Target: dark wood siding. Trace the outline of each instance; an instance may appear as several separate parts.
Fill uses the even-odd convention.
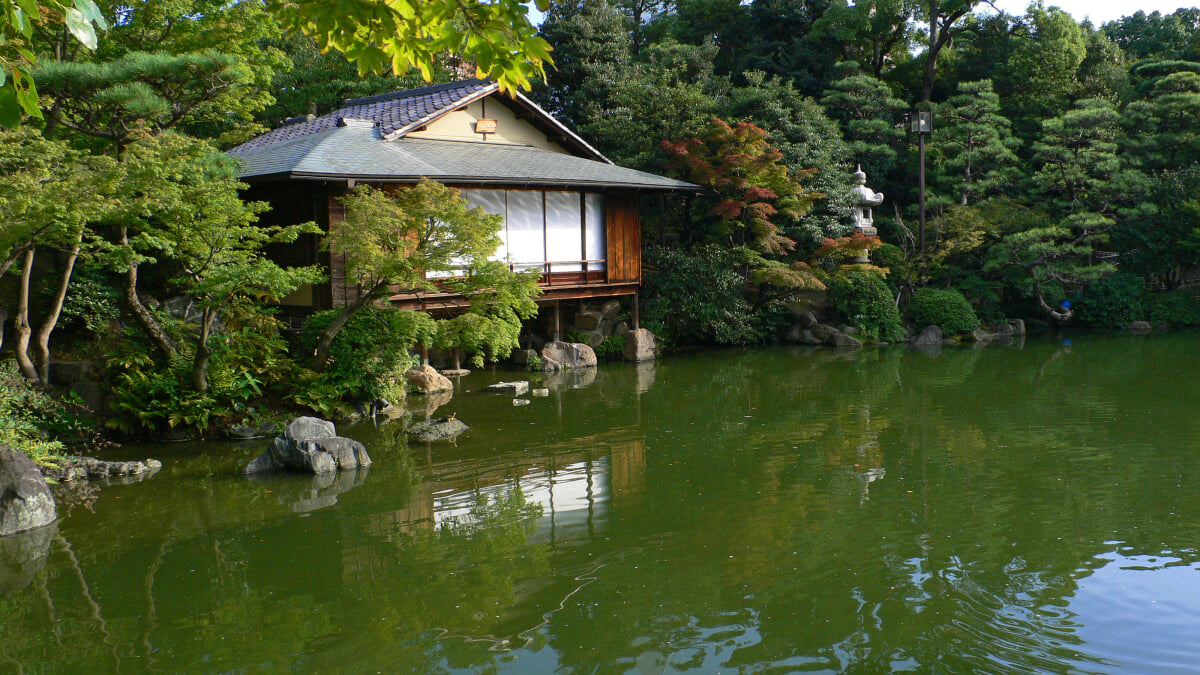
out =
[[[637,196],[633,194],[610,194],[605,196],[605,206],[607,241],[607,267],[609,283],[628,282],[641,282],[641,272],[640,225]]]

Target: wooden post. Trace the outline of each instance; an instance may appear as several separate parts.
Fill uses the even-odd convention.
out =
[[[561,324],[560,301],[554,301],[554,315],[552,341],[557,342],[561,340]]]
[[[640,314],[639,295],[635,292],[632,296],[632,320],[633,324],[632,328],[636,330],[640,329]]]
[[[419,344],[419,349],[421,364],[425,366],[429,365],[429,356],[428,349],[425,343],[423,342]]]

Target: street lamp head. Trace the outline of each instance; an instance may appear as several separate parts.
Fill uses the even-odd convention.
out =
[[[911,128],[911,132],[920,135],[927,135],[932,132],[933,120],[932,113],[928,111],[914,111],[910,116]]]

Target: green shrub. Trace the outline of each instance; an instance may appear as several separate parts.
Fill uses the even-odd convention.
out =
[[[1144,284],[1135,274],[1122,271],[1111,275],[1091,286],[1071,301],[1077,320],[1086,325],[1099,328],[1119,328],[1147,317],[1146,309],[1148,294]]]
[[[218,424],[237,422],[257,425],[269,416],[267,409],[291,388],[299,370],[287,357],[287,344],[280,334],[279,323],[271,313],[251,304],[230,307],[222,316],[223,327],[210,341],[214,349],[208,371],[209,390],[202,394],[194,389],[191,379],[194,350],[194,326],[160,315],[159,319],[179,344],[178,353],[168,361],[147,344],[139,331],[128,329],[121,339],[112,344],[106,361],[112,386],[110,393],[110,414],[105,426],[130,435],[157,434],[169,429],[191,429],[204,437]]]
[[[525,369],[530,372],[542,372],[544,365],[544,361],[541,356],[535,353],[528,356]]]
[[[423,312],[374,307],[360,311],[351,317],[333,341],[329,364],[320,375],[310,375],[302,391],[295,395],[295,401],[324,413],[341,403],[403,398],[403,372],[418,362],[411,352],[418,343],[432,344],[437,328],[433,319]],[[314,351],[322,333],[334,319],[339,310],[328,310],[313,315],[304,325],[301,336],[302,353],[309,354]]]
[[[76,399],[54,397],[34,387],[22,377],[13,361],[0,362],[0,443],[25,453],[39,465],[53,464],[67,452],[64,444],[57,438],[61,435],[90,435],[94,431],[89,423],[79,416],[83,406]]]
[[[956,290],[950,289],[923,288],[916,291],[907,309],[908,315],[918,329],[937,324],[945,334],[955,334],[973,331],[979,326],[979,321],[973,309],[962,293]]]
[[[620,360],[624,358],[625,348],[625,342],[623,337],[614,335],[606,338],[594,349],[598,360],[605,361]]]
[[[748,280],[739,270],[744,260],[735,252],[710,245],[689,251],[664,247],[652,247],[646,251],[647,272],[644,289],[644,306],[645,324],[657,327],[656,334],[669,344],[698,344],[743,345],[762,341],[762,331],[754,311],[745,296]]]
[[[1187,327],[1200,325],[1200,302],[1194,292],[1184,289],[1176,289],[1170,292],[1151,294],[1148,301],[1148,320],[1156,325],[1165,325],[1173,327]]]
[[[875,272],[862,270],[850,270],[832,277],[827,284],[827,300],[837,316],[842,320],[858,329],[860,335],[867,341],[898,341],[904,337],[898,310],[893,301],[890,291],[881,275]]]
[[[586,333],[577,329],[573,328],[567,330],[563,333],[561,338],[563,342],[570,343],[586,343],[588,337]]]

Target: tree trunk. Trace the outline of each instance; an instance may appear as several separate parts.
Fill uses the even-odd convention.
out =
[[[17,341],[15,347],[15,355],[21,373],[31,382],[40,383],[37,371],[29,355],[29,348],[32,331],[29,321],[29,295],[30,281],[36,248],[29,248],[24,255],[24,260],[18,293],[18,304],[15,322],[17,333]]]
[[[213,353],[213,349],[209,344],[212,326],[217,315],[216,308],[205,308],[202,315],[200,334],[198,338],[191,376],[193,386],[198,393],[206,393],[209,386],[207,378],[207,369]]]
[[[81,227],[65,264],[58,290],[52,301],[49,312],[37,334],[36,339],[39,373],[39,377],[44,387],[49,384],[49,371],[50,359],[49,342],[51,334],[55,328],[60,316],[73,272],[81,248],[84,231]]]
[[[311,369],[317,372],[323,372],[326,366],[334,339],[350,318],[361,309],[382,295],[383,290],[387,288],[386,282],[380,281],[365,294],[359,297],[355,302],[344,307],[322,334],[309,365]]]
[[[138,263],[131,263],[126,274],[126,287],[125,291],[126,299],[135,317],[141,326],[146,331],[161,353],[168,359],[172,358],[176,352],[176,347],[158,322],[140,300],[137,293],[138,269]],[[127,228],[123,226],[120,230],[120,241],[122,245],[128,246],[129,242]]]
[[[1039,306],[1054,320],[1060,323],[1064,323],[1070,319],[1073,314],[1073,310],[1064,307],[1064,308],[1057,310],[1052,307],[1045,301],[1042,289],[1041,284],[1036,281],[1034,282],[1035,298]]]

